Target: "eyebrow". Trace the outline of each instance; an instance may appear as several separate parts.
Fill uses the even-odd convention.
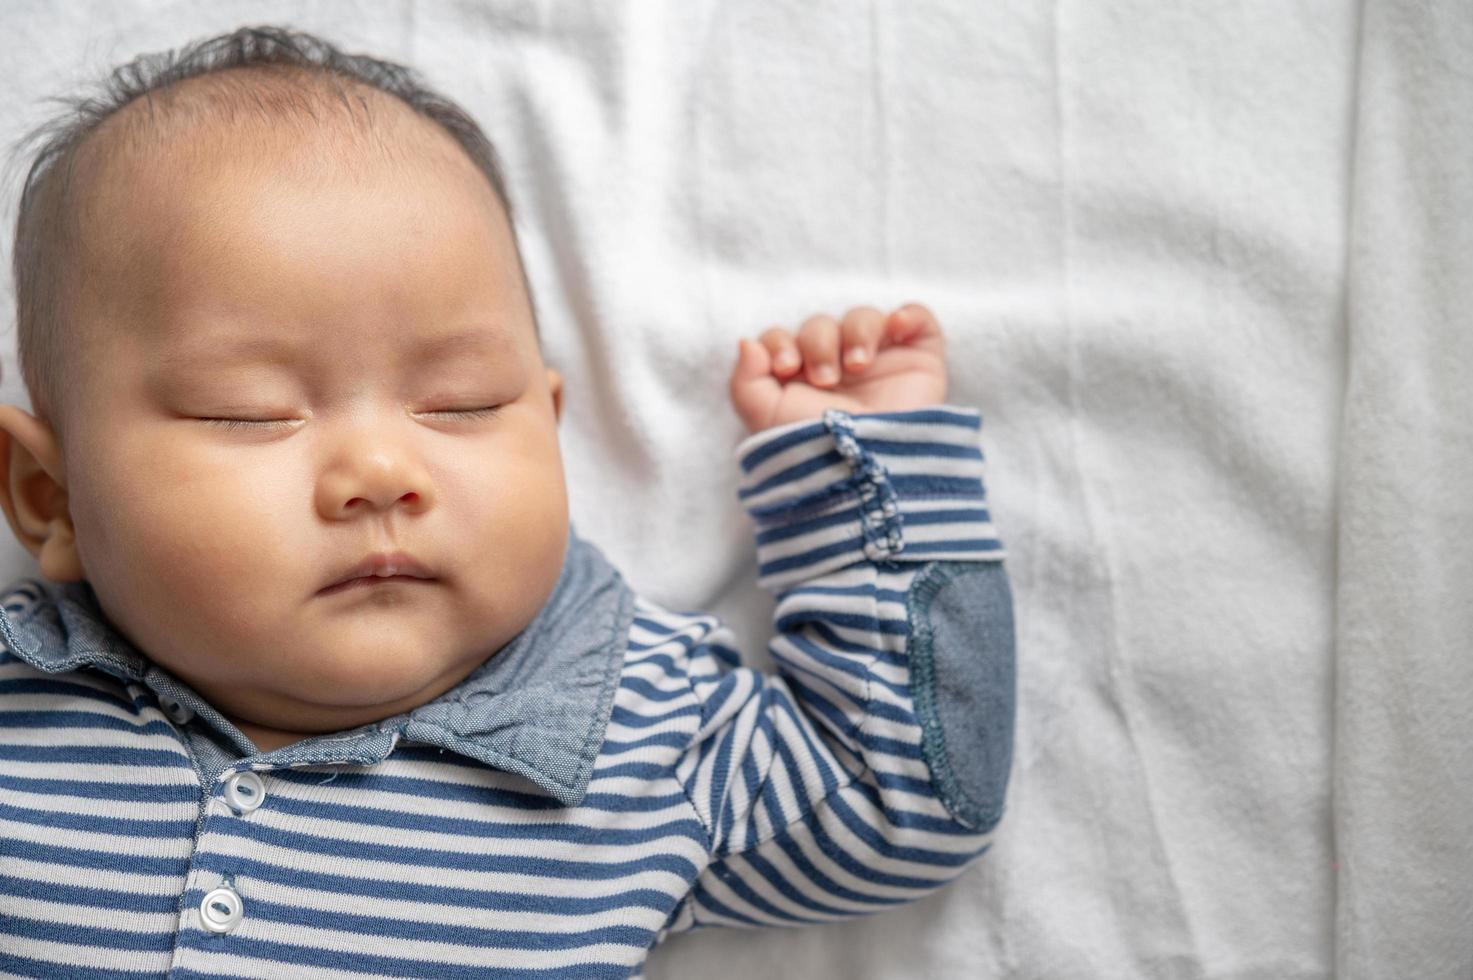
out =
[[[156,362],[165,372],[184,368],[243,362],[264,362],[288,365],[298,360],[299,345],[275,337],[250,335],[223,342],[208,340],[194,340],[161,353]],[[437,335],[419,339],[407,352],[415,362],[435,361],[449,357],[476,353],[509,354],[512,350],[512,344],[503,332],[497,330],[482,328]]]

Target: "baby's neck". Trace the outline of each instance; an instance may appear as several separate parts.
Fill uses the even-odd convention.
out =
[[[296,743],[310,737],[309,735],[286,732],[263,727],[236,718],[225,716],[255,744],[259,752],[268,753],[284,746]]]

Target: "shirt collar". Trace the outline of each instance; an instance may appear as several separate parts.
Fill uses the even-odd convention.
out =
[[[340,762],[371,764],[385,758],[400,739],[436,745],[528,778],[569,807],[581,803],[603,740],[623,665],[635,599],[625,581],[595,546],[579,537],[570,526],[563,566],[552,594],[527,627],[455,688],[410,711],[350,731],[312,737],[262,756],[286,765]],[[94,667],[126,681],[143,682],[190,707],[244,750],[250,745],[241,732],[188,687],[145,656],[109,623],[87,581],[60,583],[31,578],[12,588],[0,626],[8,648],[32,666],[52,674]],[[15,588],[35,594],[35,601],[16,609]]]

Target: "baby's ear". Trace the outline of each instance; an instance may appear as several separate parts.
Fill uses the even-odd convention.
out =
[[[560,373],[551,368],[547,368],[547,374],[548,386],[553,399],[555,416],[560,421],[562,406],[562,390],[563,386]]]
[[[12,405],[0,405],[0,504],[17,539],[40,563],[43,576],[57,582],[74,581],[85,577],[76,547],[74,530],[69,511],[59,443],[48,425],[24,410]]]

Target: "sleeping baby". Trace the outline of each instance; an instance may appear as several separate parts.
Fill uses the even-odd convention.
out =
[[[40,572],[6,587],[0,636],[0,974],[31,976],[632,977],[664,937],[709,926],[811,925],[882,911],[942,887],[989,847],[1003,808],[1012,755],[1015,680],[1011,593],[984,494],[977,410],[949,405],[942,327],[925,306],[859,307],[739,341],[728,393],[750,435],[735,450],[740,502],[754,525],[759,583],[776,594],[771,674],[741,666],[734,636],[715,616],[674,612],[639,596],[571,524],[558,436],[564,382],[545,362],[497,158],[478,125],[410,71],[283,28],[250,28],[133,62],[46,128],[23,188],[14,249],[20,365],[33,410],[0,405],[0,505]]]

